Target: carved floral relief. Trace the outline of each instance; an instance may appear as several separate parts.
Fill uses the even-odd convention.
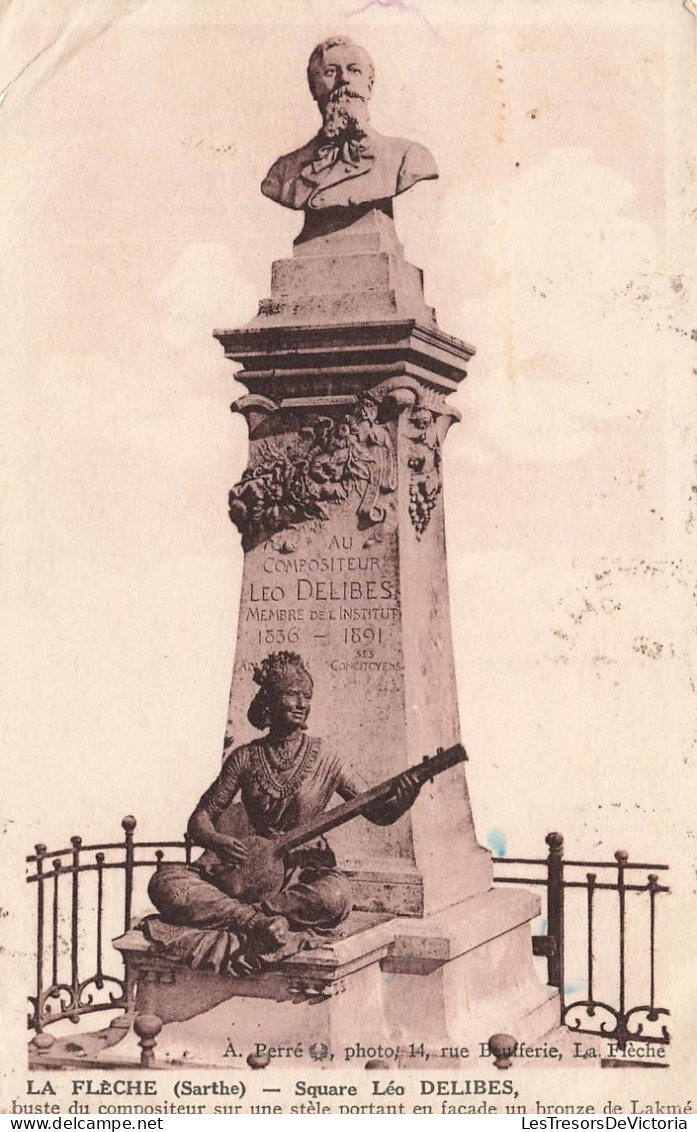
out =
[[[382,522],[387,514],[382,496],[396,491],[397,478],[394,448],[389,429],[378,421],[379,405],[371,397],[360,401],[353,412],[339,417],[316,415],[288,441],[268,439],[257,442],[248,467],[229,495],[229,516],[240,531],[245,551],[264,538],[306,522],[321,524],[329,518],[330,509],[356,495],[359,524],[362,528]]]
[[[410,451],[407,462],[410,470],[409,495],[409,514],[418,538],[422,536],[427,528],[442,488],[441,456],[440,439],[438,431],[438,414],[428,408],[418,407],[413,410],[409,418],[407,435],[410,441]]]

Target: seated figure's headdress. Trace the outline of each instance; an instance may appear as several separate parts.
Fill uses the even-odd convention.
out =
[[[265,730],[269,725],[269,704],[276,694],[296,685],[299,677],[305,682],[309,682],[311,689],[313,685],[312,677],[299,654],[286,651],[281,651],[267,655],[254,669],[253,680],[259,687],[259,691],[254,698],[248,711],[248,719],[257,730]]]

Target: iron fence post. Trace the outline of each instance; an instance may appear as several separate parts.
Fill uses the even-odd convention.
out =
[[[133,833],[137,823],[135,817],[129,815],[124,817],[121,823],[125,836],[125,866],[124,931],[128,932],[131,925],[134,858]]]
[[[52,922],[52,985],[58,984],[58,937],[59,915],[59,878],[62,872],[62,863],[60,857],[53,858],[53,899]]]
[[[588,999],[589,1003],[588,1010],[589,1015],[593,1017],[595,1012],[594,997],[594,899],[597,874],[588,872],[587,877],[587,967]]]
[[[563,856],[564,842],[563,835],[557,832],[550,832],[545,839],[549,851],[547,859],[547,906],[548,934],[554,942],[551,953],[548,957],[548,984],[558,988],[562,1015],[564,1010],[564,867]]]
[[[45,899],[43,873],[43,862],[47,852],[46,844],[35,844],[37,872],[37,947],[36,970],[36,1002],[34,1020],[34,1028],[37,1034],[42,1032],[43,969],[44,963],[44,935]]]
[[[649,1021],[657,1021],[658,1015],[655,1006],[655,953],[656,909],[655,903],[658,886],[658,876],[654,874],[648,874],[648,887],[650,902],[649,942],[650,950],[650,1008],[647,1016]]]
[[[625,1051],[629,1034],[626,1007],[626,890],[625,871],[628,860],[628,853],[623,850],[617,850],[614,855],[617,863],[617,886],[619,909],[619,1004],[616,1029],[616,1040],[620,1050]]]
[[[95,979],[96,988],[101,990],[104,984],[103,979],[103,909],[104,896],[103,885],[104,881],[103,870],[105,858],[105,852],[96,852],[97,876],[97,920],[96,961],[97,965]]]
[[[79,1003],[79,972],[78,968],[79,956],[78,948],[79,940],[79,875],[80,855],[82,840],[80,836],[72,836],[71,840],[72,850],[72,880],[70,952],[71,960],[71,982],[74,1012],[71,1016],[71,1021],[75,1022],[79,1021],[79,1014],[77,1010]]]

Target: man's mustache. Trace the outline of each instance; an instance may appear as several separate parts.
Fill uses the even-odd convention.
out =
[[[366,102],[365,96],[361,93],[347,86],[341,86],[334,89],[329,96],[327,101],[334,104],[346,99],[357,99],[363,102]]]

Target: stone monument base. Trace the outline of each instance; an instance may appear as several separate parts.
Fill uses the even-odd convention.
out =
[[[380,1058],[395,1066],[417,1068],[424,1064],[419,1047],[429,1055],[429,1065],[439,1060],[441,1047],[467,1046],[474,1055],[493,1033],[506,1032],[523,1041],[534,1041],[559,1024],[558,991],[540,983],[533,967],[529,922],[539,914],[539,898],[524,889],[489,890],[436,914],[417,919],[354,913],[348,923],[351,933],[330,945],[301,953],[267,973],[240,979],[178,966],[157,953],[139,932],[132,931],[116,940],[135,991],[135,1015],[154,1015],[164,1023],[154,1051],[159,1064],[175,1061],[234,1069],[259,1044],[275,1048],[296,1046],[302,1056],[280,1059],[285,1066],[318,1065],[318,1055],[334,1067]],[[262,1012],[258,999],[266,999]]]

